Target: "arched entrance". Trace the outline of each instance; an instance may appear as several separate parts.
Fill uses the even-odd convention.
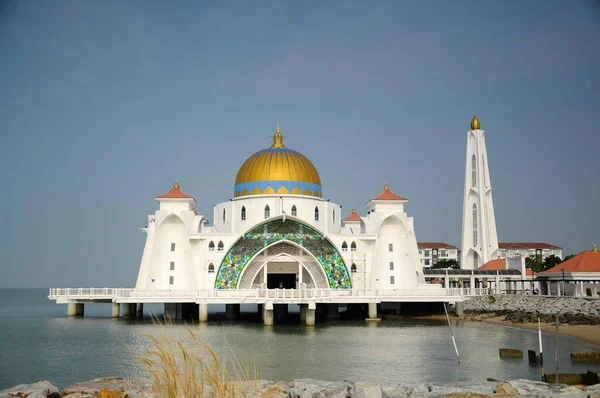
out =
[[[329,288],[325,273],[313,256],[305,249],[298,245],[285,241],[281,241],[268,247],[256,255],[252,261],[247,265],[242,274],[238,285],[238,289],[265,288],[283,288],[288,289],[311,288]]]
[[[350,275],[342,257],[332,243],[322,234],[313,228],[299,221],[290,219],[277,218],[258,225],[247,232],[232,246],[225,256],[218,270],[214,288],[219,289],[238,289],[240,278],[246,267],[254,258],[266,248],[280,241],[287,241],[301,247],[311,254],[325,274],[328,288],[333,289],[352,289]]]

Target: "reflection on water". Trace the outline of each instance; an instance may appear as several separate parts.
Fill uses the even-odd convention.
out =
[[[201,343],[211,345],[219,355],[228,354],[228,344],[238,357],[256,360],[259,364],[259,376],[271,380],[291,380],[302,377],[330,380],[359,380],[388,383],[398,382],[409,383],[467,381],[484,381],[487,377],[539,379],[539,368],[528,366],[526,359],[499,360],[498,348],[537,349],[537,332],[478,323],[459,322],[455,326],[455,334],[462,362],[458,367],[448,327],[444,322],[422,321],[383,321],[379,323],[340,321],[318,322],[316,328],[300,325],[278,325],[266,327],[256,321],[236,322],[214,321],[208,324],[192,325]],[[79,381],[105,376],[122,376],[135,381],[144,381],[144,368],[135,359],[150,344],[144,334],[156,336],[159,331],[149,319],[139,320],[111,319],[109,305],[86,305],[86,317],[68,319],[64,316],[66,308],[48,301],[45,290],[0,290],[0,318],[3,326],[0,330],[0,389],[17,384],[47,379],[60,387]],[[563,335],[559,339],[560,372],[586,372],[589,365],[570,365],[569,354],[575,351],[596,350],[596,346]],[[183,323],[165,327],[172,337],[180,340],[187,346],[194,344]],[[554,364],[554,338],[553,334],[543,334],[546,364]]]

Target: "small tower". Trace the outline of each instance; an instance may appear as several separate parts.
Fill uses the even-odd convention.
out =
[[[471,122],[471,129],[467,134],[466,166],[463,207],[461,269],[475,269],[493,259],[498,258],[499,250],[492,195],[485,140],[485,131],[480,129],[480,120],[475,116]]]

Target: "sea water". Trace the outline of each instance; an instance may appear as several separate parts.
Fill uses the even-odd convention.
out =
[[[299,324],[265,327],[258,321],[226,321],[212,313],[208,324],[177,323],[167,326],[154,326],[149,316],[140,319],[112,318],[110,304],[86,304],[84,317],[66,317],[66,305],[58,305],[47,299],[48,289],[0,289],[0,389],[20,384],[48,380],[61,389],[72,383],[108,376],[120,376],[136,382],[148,382],[148,377],[143,366],[137,359],[150,344],[147,334],[156,336],[166,327],[172,338],[179,339],[192,351],[195,346],[185,328],[189,327],[195,332],[201,344],[208,344],[220,355],[229,355],[233,352],[239,358],[255,362],[258,367],[258,377],[275,381],[308,378],[336,381],[364,381],[384,383],[483,382],[486,378],[509,379],[526,378],[540,381],[540,368],[528,364],[526,350],[538,350],[537,331],[472,322],[456,322],[453,327],[461,362],[458,366],[448,324],[440,321],[421,321],[385,320],[379,323],[369,323],[362,321],[318,321],[314,328]],[[590,365],[572,364],[569,358],[571,352],[599,350],[597,346],[569,336],[559,336],[559,372],[564,373],[582,373],[591,369]],[[554,372],[554,334],[542,333],[546,373]],[[511,348],[524,350],[524,359],[499,359],[498,348]],[[162,313],[162,306],[145,306],[145,312]],[[224,306],[210,306],[210,311],[224,311]],[[241,311],[252,310],[257,306],[243,306]]]

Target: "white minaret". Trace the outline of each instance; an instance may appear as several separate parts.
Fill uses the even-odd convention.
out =
[[[476,269],[491,260],[498,257],[499,250],[494,211],[490,178],[489,173],[484,131],[480,129],[480,122],[476,116],[471,120],[471,129],[468,133],[467,143],[465,181],[463,211],[461,269]]]

